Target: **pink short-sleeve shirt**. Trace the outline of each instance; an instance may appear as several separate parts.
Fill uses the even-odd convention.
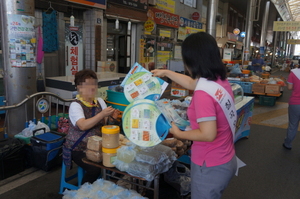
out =
[[[202,166],[205,162],[207,167],[217,166],[229,162],[235,154],[235,152],[232,134],[229,124],[222,109],[216,100],[211,97],[211,96],[202,90],[195,91],[190,105],[187,112],[191,125],[191,129],[198,129],[201,122],[206,121],[210,121],[217,120],[217,134],[216,139],[212,142],[202,142],[194,141],[192,147],[191,158],[193,162],[198,165]],[[215,81],[225,88],[231,95],[233,98],[233,93],[230,85],[227,80],[224,81],[220,80]]]
[[[299,105],[300,103],[300,69],[298,68],[296,68],[291,71],[288,77],[287,83],[288,82],[289,84],[293,84],[293,88],[292,93],[289,100],[289,104],[294,105]]]

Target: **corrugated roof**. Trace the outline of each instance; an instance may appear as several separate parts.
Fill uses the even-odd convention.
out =
[[[284,21],[300,21],[300,0],[272,0],[272,1],[277,9],[279,13]]]

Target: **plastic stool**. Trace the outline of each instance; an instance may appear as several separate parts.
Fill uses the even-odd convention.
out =
[[[65,188],[73,190],[78,190],[80,187],[82,182],[83,176],[85,171],[80,167],[78,165],[77,169],[77,173],[72,175],[73,176],[66,177],[66,170],[67,170],[66,166],[62,160],[62,169],[60,185],[60,189],[59,194],[62,194]],[[76,178],[77,176],[78,186],[68,183],[68,181],[72,180],[72,179]]]

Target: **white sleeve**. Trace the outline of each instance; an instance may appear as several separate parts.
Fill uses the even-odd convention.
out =
[[[102,109],[103,111],[103,109],[107,108],[107,106],[105,102],[102,98],[98,98],[98,101]]]
[[[76,102],[72,102],[70,105],[69,110],[69,116],[70,120],[75,127],[76,125],[76,123],[79,119],[84,118],[85,118],[84,112],[80,104]]]

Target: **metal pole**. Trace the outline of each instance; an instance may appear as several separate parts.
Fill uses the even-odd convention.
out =
[[[25,45],[17,42],[17,40],[21,41],[22,39],[27,38],[26,34],[17,34],[14,36],[18,38],[11,38],[11,35],[9,35],[10,19],[19,20],[21,17],[34,16],[34,6],[35,8],[34,0],[27,0],[20,4],[19,1],[3,0],[0,2],[1,16],[1,20],[0,22],[2,31],[3,61],[4,65],[3,80],[4,78],[5,91],[6,105],[11,105],[16,104],[22,101],[28,95],[32,94],[36,92],[36,67],[12,67],[10,45],[18,45],[16,44]],[[21,132],[24,127],[26,115],[30,118],[34,117],[33,116],[32,112],[26,113],[23,106],[13,110],[9,110],[7,121],[7,131],[9,136],[12,136],[17,133]],[[28,104],[28,110],[32,110],[32,104]],[[31,38],[35,38],[35,34],[33,34]],[[22,20],[20,20],[20,24],[22,24]]]
[[[248,3],[247,8],[246,25],[246,31],[245,44],[244,55],[244,59],[245,61],[249,61],[250,55],[249,53],[250,49],[250,45],[252,33],[253,23],[253,4],[254,0],[249,0]]]
[[[218,6],[218,0],[209,0],[208,4],[207,15],[207,23],[206,32],[210,34],[214,37],[216,37],[216,17]]]
[[[267,30],[268,17],[269,13],[270,1],[267,1],[266,3],[264,15],[262,25],[261,35],[260,44],[260,53],[262,58],[264,57],[265,53],[265,46],[267,45],[265,45]]]
[[[275,31],[275,33],[273,45],[273,50],[272,57],[271,66],[273,67],[277,66],[275,65],[276,63],[275,64],[276,49],[278,37],[278,31]],[[280,21],[280,18],[278,18],[277,21]],[[278,46],[280,46],[279,44]]]

